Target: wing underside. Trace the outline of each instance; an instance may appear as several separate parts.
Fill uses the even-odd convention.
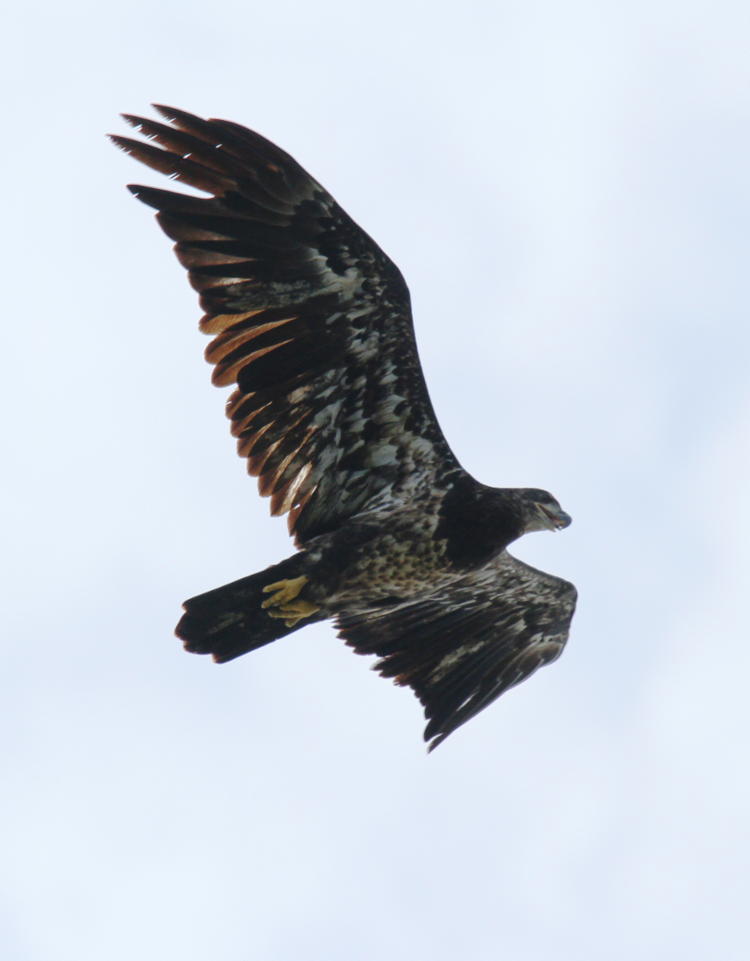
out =
[[[357,653],[378,655],[380,659],[374,666],[380,674],[412,688],[424,706],[427,725],[424,734],[430,750],[515,684],[529,677],[537,668],[558,658],[566,642],[576,599],[575,587],[567,582],[534,569],[505,552],[486,566],[421,599],[381,609],[340,615],[337,624],[341,636]]]
[[[457,466],[434,416],[417,355],[407,289],[398,269],[310,175],[283,151],[257,133],[223,120],[205,120],[172,108],[158,107],[168,124],[126,115],[148,142],[116,136],[115,144],[147,165],[210,195],[202,198],[138,185],[130,188],[140,200],[158,211],[157,220],[171,239],[205,310],[200,329],[214,337],[206,351],[216,385],[235,386],[226,408],[239,449],[275,514],[289,513],[289,527],[301,541],[331,529],[375,497],[413,497],[420,484],[439,485],[441,475]]]

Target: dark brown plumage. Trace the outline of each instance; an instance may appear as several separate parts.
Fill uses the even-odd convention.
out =
[[[168,124],[124,115],[150,142],[113,135],[114,143],[147,165],[210,195],[201,198],[143,186],[129,187],[139,199],[156,210],[159,223],[170,238],[205,311],[199,327],[214,337],[206,351],[216,385],[235,385],[226,409],[239,450],[275,514],[287,513],[299,552],[274,567],[187,601],[177,632],[189,650],[228,660],[314,621],[333,617],[343,638],[359,653],[378,654],[380,672],[412,687],[424,705],[431,748],[501,693],[561,653],[576,600],[573,586],[520,563],[504,549],[526,531],[567,526],[569,519],[549,493],[537,490],[488,488],[472,479],[456,461],[437,424],[417,357],[408,292],[399,270],[317,182],[287,154],[256,133],[226,121],[201,119],[171,108],[156,107]]]

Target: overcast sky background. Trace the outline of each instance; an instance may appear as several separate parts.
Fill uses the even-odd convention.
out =
[[[739,961],[748,957],[749,483],[750,8],[746,2],[662,2],[312,3],[72,3],[16,9],[4,40],[3,261],[3,617],[0,955],[10,961],[594,961],[638,958]],[[422,361],[441,425],[465,467],[486,483],[547,487],[575,519],[564,534],[528,536],[516,555],[578,584],[581,602],[563,659],[497,702],[427,758],[418,701],[375,675],[321,624],[224,667],[184,653],[172,633],[182,599],[259,569],[291,553],[283,522],[273,521],[233,450],[220,391],[210,386],[196,298],[150,213],[126,194],[125,182],[167,183],[107,144],[104,132],[126,132],[117,111],[144,112],[153,100],[251,125],[296,155],[397,262],[410,284]]]

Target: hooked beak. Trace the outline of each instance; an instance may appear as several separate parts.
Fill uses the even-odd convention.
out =
[[[545,526],[553,530],[561,530],[567,527],[571,524],[572,520],[571,516],[569,515],[560,508],[555,508],[548,505],[543,505],[539,504],[538,507],[546,522]]]

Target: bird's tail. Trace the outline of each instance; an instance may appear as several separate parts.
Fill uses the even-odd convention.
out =
[[[306,579],[303,573],[304,553],[299,553],[262,571],[187,600],[183,605],[185,612],[176,628],[175,634],[183,640],[186,651],[212,655],[215,661],[224,662],[265,645],[309,623],[323,619],[315,607],[299,597]]]

